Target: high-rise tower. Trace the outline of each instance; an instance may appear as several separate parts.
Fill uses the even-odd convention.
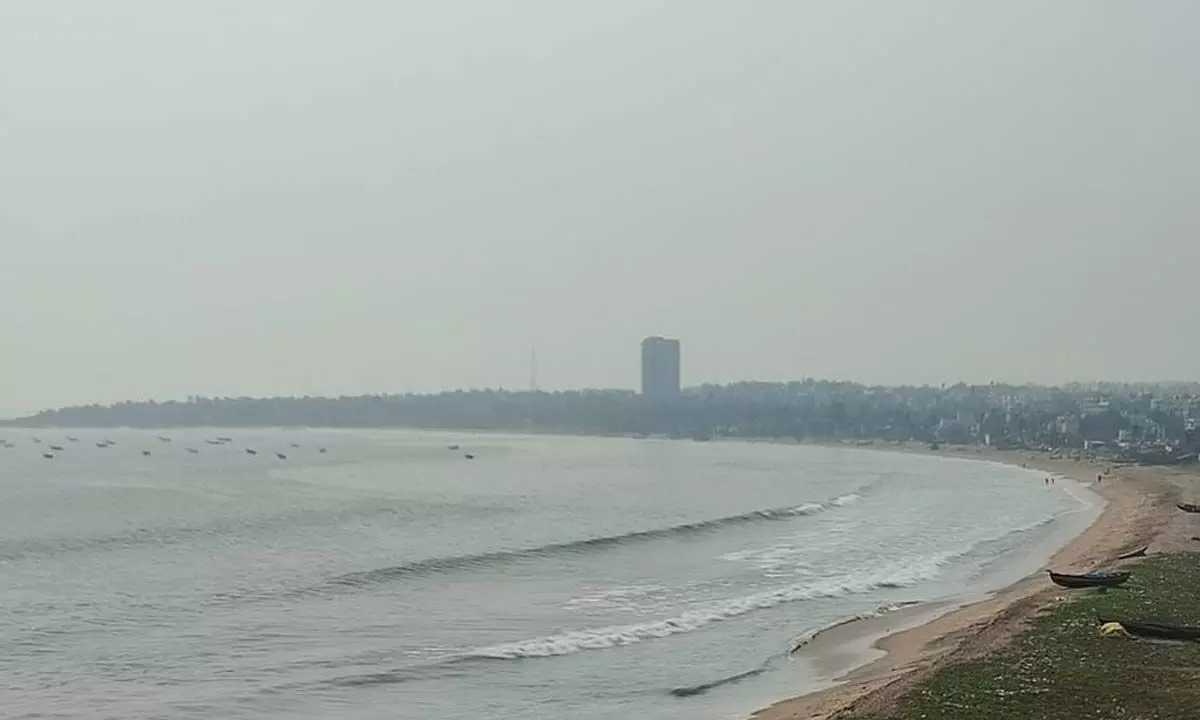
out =
[[[650,399],[663,400],[679,397],[681,388],[680,358],[681,354],[679,340],[655,336],[644,339],[641,345],[642,395]]]

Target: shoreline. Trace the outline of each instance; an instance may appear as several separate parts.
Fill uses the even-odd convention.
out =
[[[1077,500],[1081,507],[1060,517],[1064,525],[1056,535],[1030,546],[995,572],[980,576],[973,586],[966,586],[954,594],[925,600],[907,602],[886,612],[857,616],[818,630],[796,645],[789,656],[809,663],[823,680],[809,695],[835,687],[843,680],[888,655],[877,645],[887,638],[933,622],[945,615],[991,599],[1014,584],[1029,577],[1036,568],[1041,568],[1098,520],[1108,503],[1104,497],[1066,477],[1059,477],[1064,483],[1058,490]]]
[[[912,683],[956,656],[971,656],[1005,643],[1035,610],[1054,601],[1061,591],[1042,572],[1047,567],[1071,569],[1093,564],[1115,562],[1118,555],[1146,544],[1157,545],[1156,540],[1169,522],[1159,511],[1165,505],[1172,486],[1169,476],[1180,474],[1153,467],[1117,468],[1098,485],[1093,481],[1108,466],[1101,462],[1054,459],[1030,452],[987,450],[968,453],[960,448],[941,453],[907,445],[860,448],[951,458],[991,461],[1069,478],[1101,496],[1106,503],[1092,522],[1053,553],[1041,569],[982,597],[965,595],[962,603],[952,599],[914,607],[911,613],[898,613],[827,631],[824,638],[827,648],[817,646],[817,636],[806,646],[814,655],[824,650],[829,657],[812,659],[835,675],[832,686],[777,702],[753,713],[750,720],[827,720],[853,710],[883,708]],[[865,651],[879,656],[864,664],[850,661],[851,654],[860,658]]]

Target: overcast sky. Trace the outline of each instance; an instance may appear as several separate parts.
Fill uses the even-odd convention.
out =
[[[992,2],[547,0],[408,2],[393,0],[0,0],[0,413],[95,401],[211,395],[329,394],[529,386],[530,349],[536,346],[541,387],[636,387],[638,342],[650,333],[683,340],[685,383],[818,377],[894,383],[1200,378],[1200,83],[1200,4],[1193,0]]]

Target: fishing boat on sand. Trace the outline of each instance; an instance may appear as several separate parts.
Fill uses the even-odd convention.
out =
[[[1152,621],[1136,621],[1101,619],[1101,624],[1116,622],[1132,635],[1154,639],[1177,640],[1200,642],[1200,628],[1163,623]]]
[[[1099,571],[1078,575],[1056,573],[1052,571],[1048,571],[1051,581],[1062,587],[1075,589],[1080,588],[1105,588],[1118,586],[1126,582],[1132,574],[1126,571]]]
[[[1122,560],[1142,557],[1146,556],[1149,546],[1144,546],[1136,550],[1118,556],[1117,560]]]

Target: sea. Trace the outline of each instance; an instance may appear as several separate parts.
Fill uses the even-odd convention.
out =
[[[545,720],[732,720],[779,699],[827,686],[832,680],[802,644],[818,631],[844,621],[879,616],[914,603],[962,602],[1001,587],[1034,570],[1098,514],[1099,499],[1068,480],[1048,485],[1043,474],[995,463],[872,450],[788,444],[393,431],[199,429],[151,430],[0,430],[0,707],[7,718],[335,718],[348,720],[454,717]]]

